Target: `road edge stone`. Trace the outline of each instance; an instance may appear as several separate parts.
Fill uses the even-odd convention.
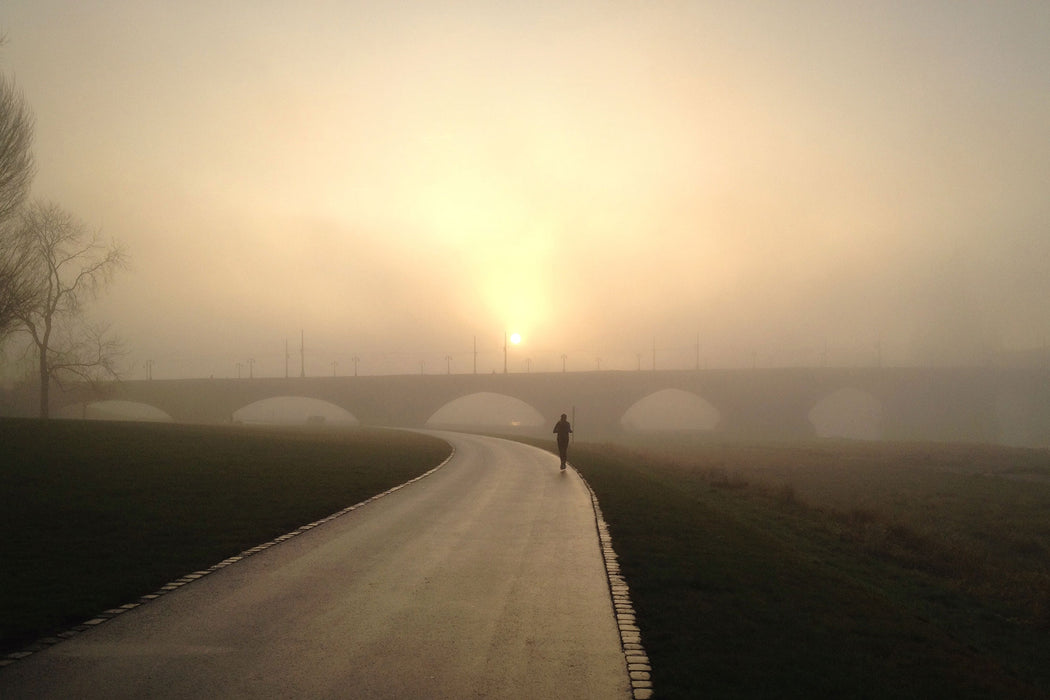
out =
[[[601,549],[605,566],[611,599],[620,637],[625,666],[631,686],[633,700],[650,700],[656,697],[650,674],[651,666],[641,641],[641,631],[637,624],[628,584],[621,572],[607,524],[604,519],[597,496],[591,486],[579,471],[570,465],[587,488],[590,494]]]

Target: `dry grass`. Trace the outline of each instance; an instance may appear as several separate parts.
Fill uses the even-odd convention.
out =
[[[723,443],[684,434],[610,444],[577,444],[570,459],[596,490],[632,590],[659,697],[895,697],[1050,697],[1050,636],[1050,484],[1050,452],[963,445],[850,443],[760,444]]]

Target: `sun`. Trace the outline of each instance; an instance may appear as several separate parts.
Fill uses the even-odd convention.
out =
[[[510,342],[516,345],[520,343],[522,339],[519,333],[515,332],[510,335]]]

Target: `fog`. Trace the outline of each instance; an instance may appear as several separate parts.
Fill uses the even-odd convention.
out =
[[[127,246],[132,264],[90,310],[126,340],[126,375],[159,378],[236,376],[250,361],[255,376],[467,372],[568,370],[817,365],[989,364],[1029,361],[1050,338],[1050,41],[1050,5],[1044,2],[802,3],[473,2],[127,3],[12,0],[0,6],[0,70],[15,80],[36,113],[34,196],[53,200]],[[521,343],[507,347],[508,332],[521,333]],[[4,372],[23,372],[9,356]]]

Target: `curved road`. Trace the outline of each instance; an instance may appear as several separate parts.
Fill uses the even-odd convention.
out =
[[[573,471],[561,473],[554,455],[517,443],[485,437],[440,433],[457,448],[454,458],[428,477],[185,586],[0,671],[0,698],[113,698],[630,698],[631,693],[587,488]]]

